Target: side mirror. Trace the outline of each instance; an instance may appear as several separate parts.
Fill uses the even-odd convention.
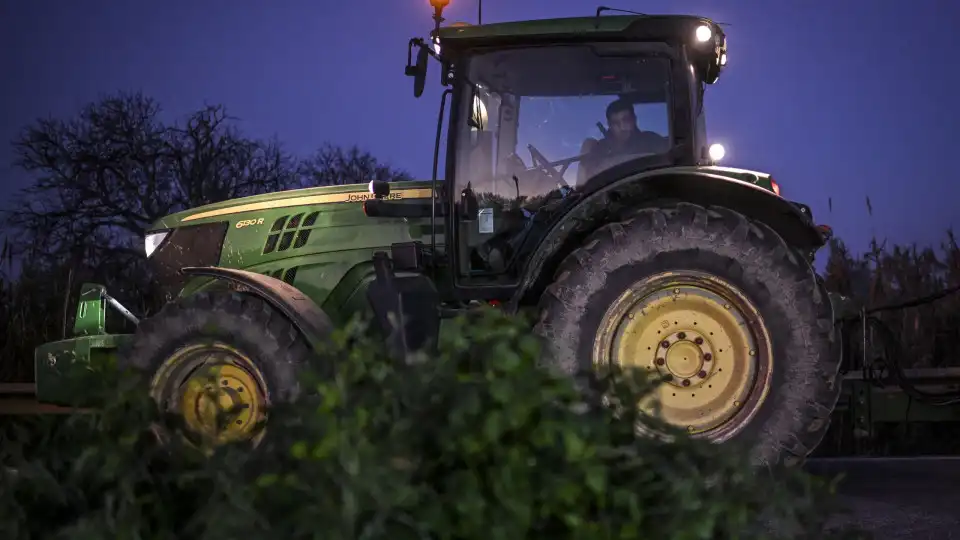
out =
[[[476,196],[471,187],[468,186],[461,191],[460,199],[461,219],[464,221],[472,221],[476,219],[479,211],[479,204]]]
[[[421,42],[420,42],[415,65],[409,65],[409,52],[408,55],[408,64],[405,70],[405,74],[414,78],[414,97],[420,97],[424,90],[425,82],[428,69],[427,67],[429,52]],[[415,46],[412,41],[410,47]]]

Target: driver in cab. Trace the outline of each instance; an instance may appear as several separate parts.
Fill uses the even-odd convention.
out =
[[[668,139],[654,132],[640,130],[637,125],[637,119],[633,104],[623,99],[618,99],[610,104],[606,110],[608,129],[604,138],[599,141],[593,138],[586,139],[581,147],[580,155],[583,156],[578,167],[578,184],[582,182],[605,169],[640,155],[666,152],[670,148]]]

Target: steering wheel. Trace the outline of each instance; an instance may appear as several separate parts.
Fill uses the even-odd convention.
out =
[[[570,164],[571,163],[565,163],[560,171],[554,168],[558,165],[562,164],[565,160],[555,163],[550,162],[533,144],[528,144],[528,149],[530,153],[534,167],[540,170],[558,182],[558,183],[567,187],[572,187],[563,176]]]

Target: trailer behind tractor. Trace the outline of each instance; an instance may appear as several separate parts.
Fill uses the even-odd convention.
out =
[[[817,227],[807,206],[784,199],[771,174],[716,165],[720,148],[706,140],[704,90],[719,79],[728,61],[726,34],[716,22],[697,16],[597,16],[475,25],[441,25],[445,0],[434,0],[436,27],[429,40],[410,40],[407,70],[418,98],[423,91],[431,57],[439,62],[442,93],[432,180],[314,188],[242,198],[192,209],[163,218],[146,232],[146,254],[171,298],[159,313],[140,321],[134,334],[106,334],[103,323],[110,297],[102,287],[86,284],[76,315],[75,338],[42,345],[36,350],[37,396],[43,403],[66,403],[62,382],[96,356],[115,356],[120,365],[144,373],[146,387],[162,406],[183,416],[191,436],[215,442],[258,439],[268,406],[299,396],[298,374],[337,327],[358,312],[372,315],[397,355],[434,345],[444,319],[493,302],[508,311],[535,310],[539,315],[534,331],[544,338],[543,362],[571,373],[609,363],[639,366],[669,379],[659,392],[664,419],[701,438],[746,444],[758,463],[790,463],[803,459],[822,440],[840,391],[832,304],[812,265],[814,253],[826,243],[826,229]],[[217,398],[195,381],[203,366],[218,373]],[[239,406],[226,426],[215,422],[213,403]],[[391,327],[388,316],[402,311],[402,326]],[[444,156],[439,156],[444,122],[447,135]]]

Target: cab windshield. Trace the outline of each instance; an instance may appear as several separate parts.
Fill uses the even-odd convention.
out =
[[[481,200],[493,197],[508,206],[525,205],[556,190],[577,187],[614,165],[646,155],[663,154],[673,147],[670,117],[670,49],[656,44],[588,44],[525,48],[481,52],[468,57],[457,130],[456,179],[461,188],[469,185]]]
[[[478,204],[476,216],[465,216],[459,226],[461,270],[470,277],[490,276],[514,279],[528,238],[541,233],[536,224],[547,222],[554,209],[561,208],[567,194],[613,166],[645,156],[662,154],[672,150],[674,138],[670,113],[672,48],[664,44],[609,43],[505,49],[475,53],[460,61],[466,70],[460,74],[460,96],[454,131],[456,138],[455,173],[458,194],[472,191]]]

